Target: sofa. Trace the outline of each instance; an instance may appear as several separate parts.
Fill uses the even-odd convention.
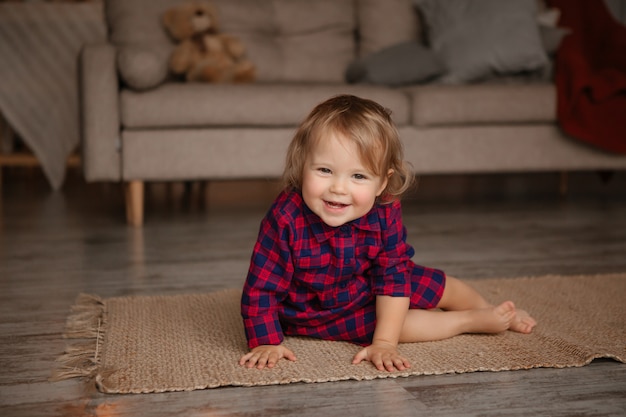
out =
[[[468,18],[454,22],[456,10],[443,10],[438,0],[213,0],[220,14],[221,31],[241,38],[256,69],[256,82],[241,84],[188,83],[169,74],[167,63],[174,44],[162,27],[159,19],[165,9],[181,3],[177,0],[104,0],[104,9],[108,31],[107,42],[85,45],[80,56],[81,148],[86,181],[122,182],[126,189],[126,212],[129,225],[142,226],[144,182],[232,179],[278,178],[282,172],[285,152],[297,125],[317,103],[341,92],[371,98],[390,109],[403,141],[406,157],[418,175],[435,174],[626,169],[626,157],[602,151],[580,143],[562,132],[556,120],[556,90],[549,76],[550,56],[546,51],[536,51],[541,32],[536,28],[522,39],[533,47],[510,68],[498,61],[501,54],[525,49],[520,44],[504,45],[504,50],[484,59],[487,68],[462,68],[455,59],[478,60],[466,33],[445,33],[445,26],[472,31],[495,21],[508,32],[520,19],[504,9],[498,17],[486,13],[474,22]],[[532,12],[536,9],[535,0],[517,0]],[[406,50],[414,48],[417,61],[407,61]],[[406,68],[422,74],[408,81]],[[495,4],[516,2],[478,0]],[[485,44],[484,34],[477,40]]]

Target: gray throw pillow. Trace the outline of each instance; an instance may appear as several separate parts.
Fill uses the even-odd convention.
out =
[[[430,46],[443,58],[447,71],[440,81],[448,83],[459,83],[484,79],[495,75],[537,70],[547,65],[548,60],[542,44],[536,18],[537,10],[536,0],[414,0],[422,14],[425,22]]]
[[[346,80],[351,83],[361,82],[391,86],[398,86],[419,83],[430,79],[441,74],[444,69],[442,62],[435,53],[417,42],[405,42],[384,49],[352,62],[346,72]]]
[[[157,86],[164,82],[168,76],[168,67],[169,49],[144,47],[138,45],[118,47],[118,70],[122,78],[128,86],[134,89],[141,90],[149,89]]]
[[[109,34],[109,41],[118,48],[117,64],[120,76],[126,85],[134,89],[142,90],[155,87],[162,83],[168,75],[168,65],[169,55],[174,46],[161,24],[161,15],[168,8],[180,4],[181,0],[154,0],[148,1],[108,0],[103,3]]]

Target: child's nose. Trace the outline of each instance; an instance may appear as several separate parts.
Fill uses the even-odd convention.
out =
[[[337,178],[332,182],[330,189],[332,193],[342,194],[346,192],[346,186],[343,179]]]

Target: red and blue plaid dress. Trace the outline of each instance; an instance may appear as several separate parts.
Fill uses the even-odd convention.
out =
[[[375,295],[411,297],[411,308],[427,309],[436,307],[443,293],[446,277],[442,271],[416,265],[411,260],[415,250],[406,243],[406,229],[402,223],[400,202],[375,206],[367,215],[339,227],[330,227],[309,209],[298,192],[282,192],[261,223],[242,297],[241,311],[249,347],[281,344],[284,334],[309,336],[329,340],[342,340],[364,345],[371,343],[376,324]]]

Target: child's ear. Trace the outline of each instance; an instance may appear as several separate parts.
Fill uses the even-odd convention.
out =
[[[389,169],[386,176],[382,178],[381,185],[376,195],[378,197],[380,196],[387,186],[389,181],[389,177],[390,179],[394,172],[394,170],[393,169]]]

